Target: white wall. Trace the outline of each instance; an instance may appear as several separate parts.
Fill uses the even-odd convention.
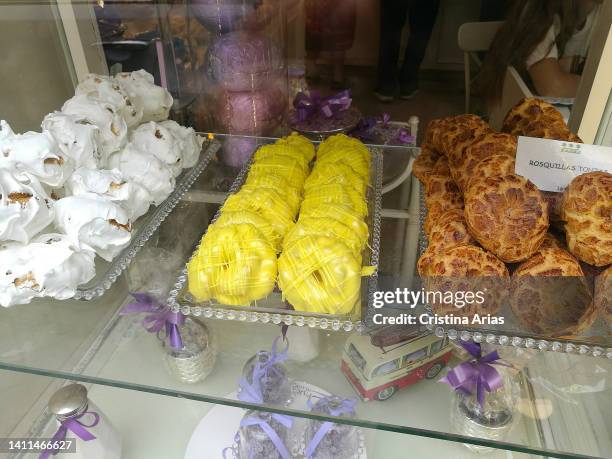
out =
[[[6,119],[16,131],[37,130],[45,114],[61,107],[62,103],[73,94],[73,84],[70,70],[62,44],[51,6],[45,3],[31,4],[12,3],[6,4],[0,3],[0,76],[0,119]]]

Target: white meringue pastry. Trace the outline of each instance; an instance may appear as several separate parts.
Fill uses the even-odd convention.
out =
[[[107,170],[103,170],[83,168],[78,168],[69,179],[66,184],[69,193],[75,196],[86,195],[92,193],[118,203],[126,210],[131,221],[134,221],[148,211],[152,198],[145,188],[133,182],[126,181],[121,173],[118,169]]]
[[[101,155],[101,144],[102,140],[99,128],[94,124],[82,117],[59,112],[55,112],[47,115],[42,122],[43,131],[47,131],[56,141],[63,154],[71,159],[77,168],[82,166],[91,168],[95,168],[99,166]]]
[[[108,103],[115,106],[120,114],[124,119],[128,127],[132,127],[137,125],[141,122],[143,114],[143,105],[137,96],[131,97],[121,87],[115,79],[108,76],[93,74],[88,74],[78,85],[75,91],[76,95],[82,94],[90,96],[96,100],[104,103]]]
[[[0,139],[0,168],[8,168],[17,173],[27,173],[36,177],[40,182],[53,187],[61,187],[73,170],[73,163],[68,157],[64,156],[54,139],[49,133],[27,132],[23,134],[15,134],[11,133]]]
[[[142,124],[131,133],[131,141],[134,146],[142,151],[153,154],[158,159],[170,166],[178,166],[179,174],[182,167],[182,158],[181,151],[183,142],[182,139],[176,137],[170,130],[158,123],[152,121]]]
[[[14,135],[14,133],[12,129],[8,123],[4,120],[0,120],[0,141],[1,141],[9,137],[15,136]]]
[[[127,213],[119,204],[94,194],[67,197],[55,202],[55,224],[57,229],[68,236],[69,240],[80,250],[92,250],[106,260],[111,261],[129,242],[131,238],[131,223]]]
[[[142,122],[153,121],[162,121],[167,119],[174,100],[170,94],[166,89],[154,84],[154,76],[142,69],[137,71],[119,73],[114,77],[123,90],[132,98],[141,101],[143,105],[143,113]]]
[[[67,114],[74,115],[90,122],[99,128],[102,148],[101,155],[103,162],[114,152],[122,148],[127,143],[127,125],[124,119],[113,104],[106,102],[99,101],[90,95],[79,94],[66,101],[62,108],[62,112]]]
[[[192,127],[185,127],[172,120],[167,120],[160,123],[160,125],[167,129],[173,134],[175,138],[180,139],[182,143],[181,147],[182,155],[182,168],[188,168],[192,167],[197,163],[202,147],[204,141],[204,137],[197,135],[195,131]]]
[[[132,143],[125,146],[121,152],[113,154],[109,160],[109,168],[114,168],[119,169],[125,179],[138,184],[145,188],[151,196],[152,202],[156,205],[161,204],[172,192],[175,186],[175,177],[173,171],[164,163],[155,157],[137,148]]]
[[[33,298],[47,296],[62,300],[70,298],[74,296],[77,286],[91,280],[95,274],[94,260],[95,254],[90,251],[77,251],[66,236],[61,234],[44,234],[36,237],[30,244],[8,243],[0,244],[0,305],[7,307],[12,305],[29,303]]]
[[[0,241],[7,240],[17,241],[23,243],[28,243],[31,238],[42,230],[52,222],[54,217],[53,202],[36,178],[26,174],[16,175],[9,169],[0,169]]]

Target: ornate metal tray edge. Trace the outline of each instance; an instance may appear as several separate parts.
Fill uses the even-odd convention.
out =
[[[212,302],[207,305],[192,305],[183,303],[179,297],[186,286],[187,278],[186,266],[179,274],[167,300],[168,305],[176,312],[180,312],[184,314],[219,319],[303,326],[314,328],[350,331],[354,329],[361,330],[362,324],[359,318],[360,311],[355,311],[347,315],[308,314],[288,309],[284,310],[272,308],[244,307],[238,307],[222,305]],[[380,236],[380,223],[382,208],[382,184],[383,160],[382,151],[378,148],[369,146],[372,156],[372,186],[368,200],[371,204],[370,247],[365,262],[375,266],[379,264]],[[362,300],[370,304],[377,287],[377,272],[362,281]],[[249,161],[241,170],[230,188],[228,195],[237,192],[243,184],[253,161]],[[219,217],[219,210],[212,219],[211,224]],[[193,257],[197,251],[197,246],[188,260]]]
[[[481,343],[496,344],[513,347],[591,356],[612,359],[612,348],[605,348],[596,344],[585,342],[578,339],[570,340],[538,337],[531,334],[499,330],[487,330],[453,328],[446,326],[426,325],[438,337],[448,336],[451,341],[459,340]],[[419,201],[420,205],[419,220],[419,257],[423,254],[428,245],[424,230],[424,224],[427,213],[422,183],[419,187]],[[434,315],[430,307],[426,306],[426,311],[430,316]]]
[[[181,199],[209,164],[220,147],[220,143],[215,140],[206,140],[203,146],[203,152],[195,166],[185,171],[177,183],[173,192],[158,206],[148,215],[144,217],[145,221],[133,236],[130,242],[110,264],[104,274],[90,286],[91,282],[78,288],[73,298],[87,301],[95,299],[104,295],[106,291],[110,289],[117,279],[128,267],[136,255],[176,206]]]

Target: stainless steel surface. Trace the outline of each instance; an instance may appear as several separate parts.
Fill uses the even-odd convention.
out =
[[[87,394],[87,389],[83,385],[74,383],[76,384],[70,384],[63,387],[53,394],[49,402],[48,407],[51,413],[56,416],[67,418],[78,414],[82,412],[86,409],[88,403]]]

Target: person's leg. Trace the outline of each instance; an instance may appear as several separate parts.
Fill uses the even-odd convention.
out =
[[[407,45],[403,64],[400,73],[400,92],[402,97],[412,97],[418,88],[418,76],[419,68],[424,57],[430,36],[437,16],[439,5],[439,0],[414,0],[410,2],[409,17],[410,35]]]
[[[381,0],[380,5],[380,41],[378,63],[378,80],[376,92],[380,99],[392,100],[397,84],[397,72],[398,60],[402,30],[405,22],[408,4],[407,0]]]
[[[348,86],[345,77],[345,53],[353,46],[356,26],[357,8],[357,0],[330,0],[329,7],[326,11],[327,15],[327,44],[331,46],[330,55],[332,67],[332,76],[331,85],[332,89],[344,89]]]
[[[346,89],[345,69],[344,65],[345,57],[345,51],[331,51],[331,57],[333,69],[331,87],[333,90]]]
[[[319,71],[317,65],[317,61],[319,57],[320,53],[318,51],[308,50],[307,49],[305,57],[305,75],[308,80],[312,82],[318,82],[320,79]]]
[[[320,77],[317,65],[317,61],[320,55],[322,43],[321,34],[321,13],[323,6],[319,0],[304,0],[304,7],[305,29],[305,67],[307,80],[314,83],[319,81]]]

